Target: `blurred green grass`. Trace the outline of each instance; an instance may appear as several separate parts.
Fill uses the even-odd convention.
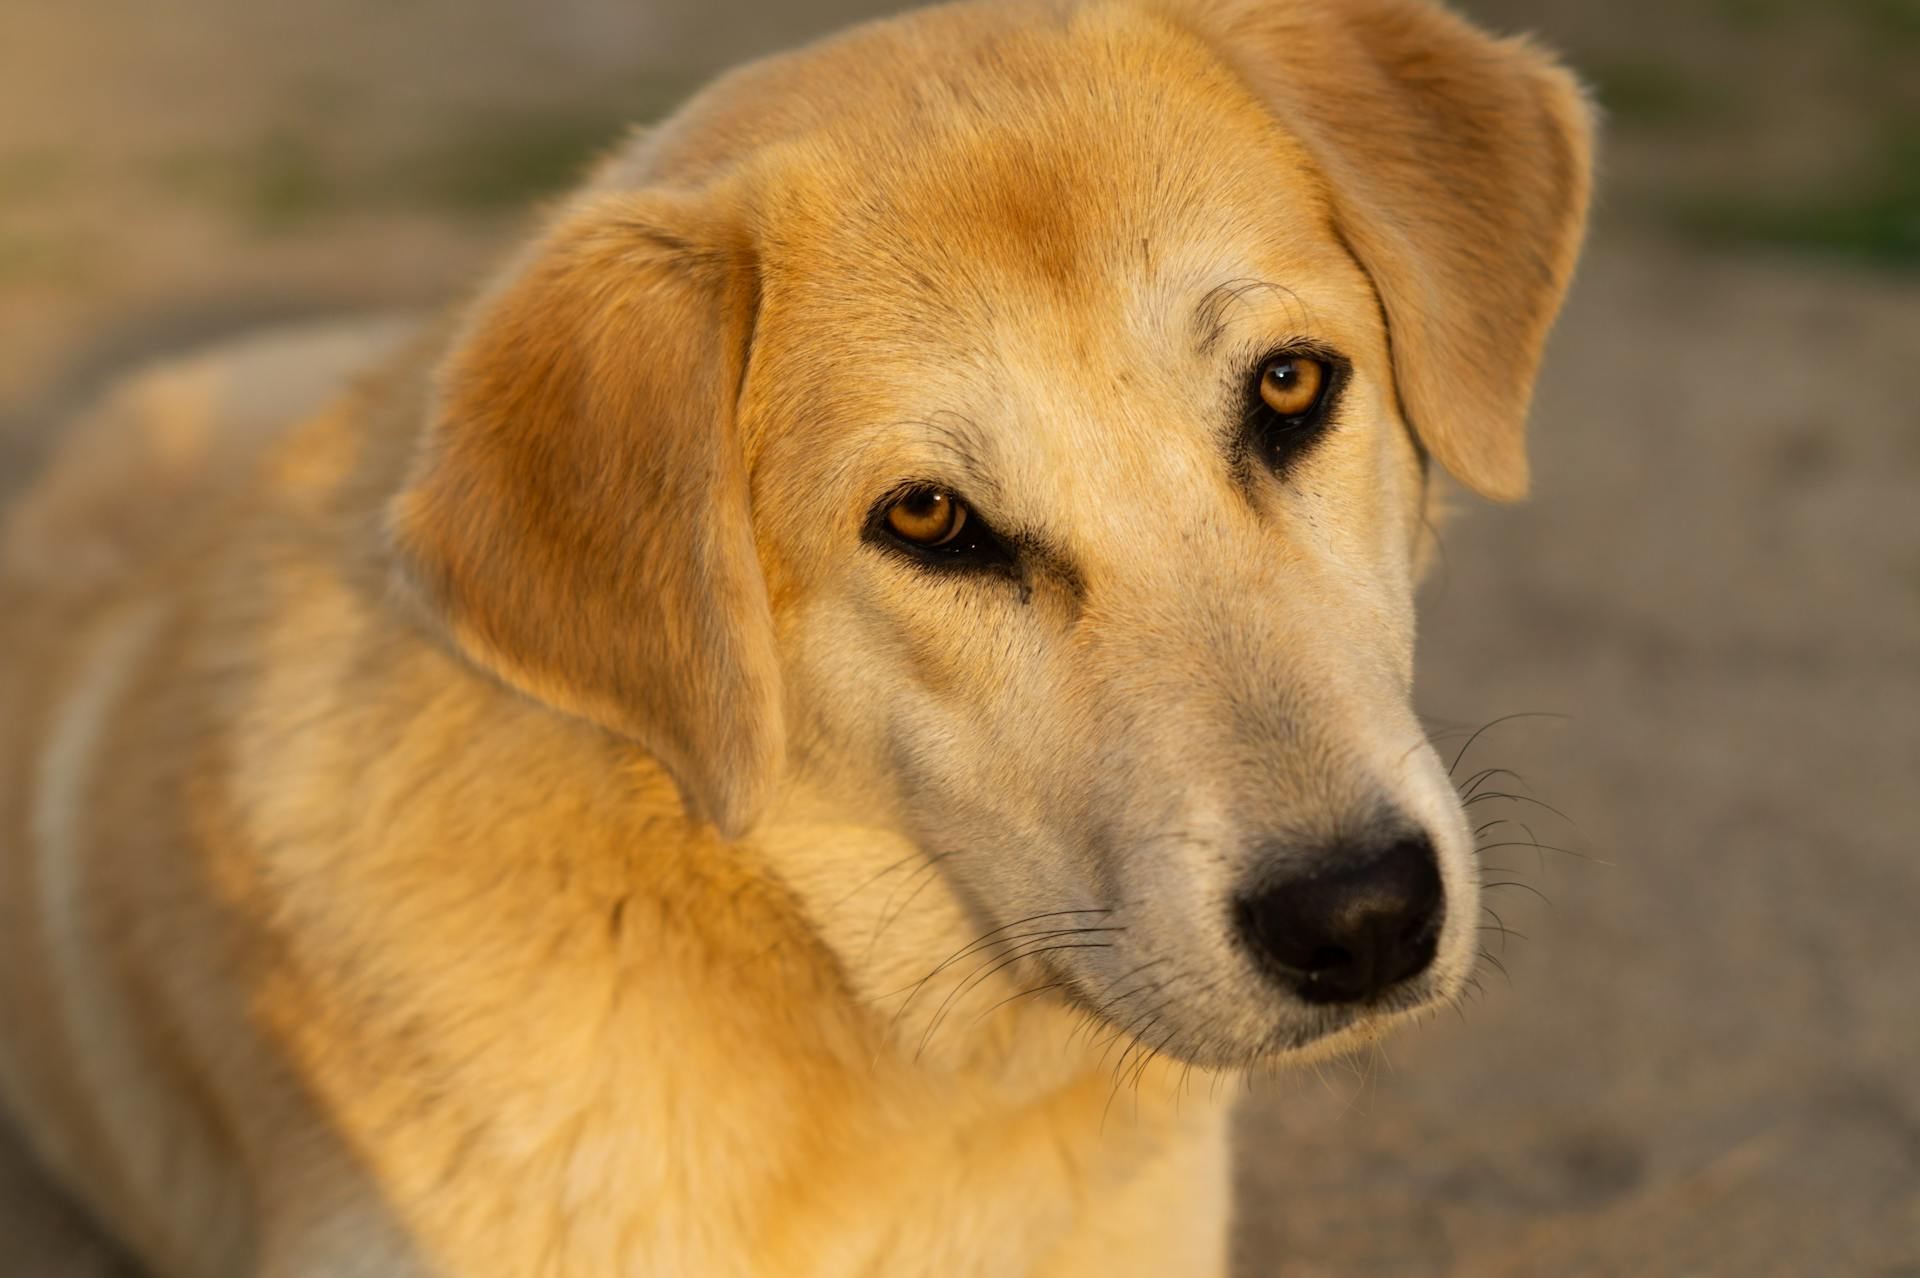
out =
[[[1643,130],[1680,129],[1724,117],[1728,107],[1723,94],[1677,67],[1648,57],[1618,58],[1597,55],[1575,61],[1580,75],[1594,93],[1612,125]]]
[[[1593,89],[1606,119],[1606,148],[1617,147],[1662,160],[1639,172],[1613,173],[1604,188],[1613,207],[1703,246],[1802,255],[1903,271],[1920,267],[1920,0],[1704,0],[1720,38],[1711,51],[1669,33],[1590,31],[1591,48],[1571,47],[1570,58]],[[1674,6],[1675,19],[1701,16],[1700,0]]]
[[[1920,41],[1920,3],[1915,0],[1717,0],[1717,13],[1731,24],[1749,28],[1764,28],[1807,16],[1852,25],[1878,37]]]
[[[1784,198],[1748,196],[1697,199],[1676,207],[1675,215],[1681,227],[1705,242],[1801,251],[1851,259],[1881,267],[1920,268],[1920,130],[1890,132],[1877,149],[1875,162],[1846,182]]]

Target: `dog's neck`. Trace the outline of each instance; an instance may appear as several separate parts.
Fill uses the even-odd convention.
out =
[[[733,845],[686,818],[669,779],[629,745],[516,697],[447,658],[423,650],[394,661],[394,668],[439,669],[433,711],[466,742],[419,789],[371,796],[364,809],[326,815],[351,826],[337,844],[362,849],[318,893],[285,884],[280,943],[303,956],[272,993],[270,1026],[383,1200],[463,1215],[403,1222],[454,1268],[469,1251],[549,1235],[547,1222],[522,1218],[570,1200],[629,1204],[632,1221],[683,1221],[688,1234],[661,1243],[682,1272],[707,1272],[707,1220],[745,1220],[801,1273],[818,1223],[856,1203],[873,1231],[980,1201],[999,1159],[1047,1173],[987,1195],[1012,1228],[1072,1231],[1075,1206],[1218,1127],[1210,1080],[1148,1055],[1070,1010],[1051,989],[1020,998],[1013,968],[973,981],[989,962],[976,925],[937,881],[908,904],[915,861],[876,877],[915,849],[874,832],[789,819]],[[363,972],[363,985],[302,987],[296,972]],[[468,845],[414,840],[415,829],[486,831]],[[353,763],[344,740],[311,757],[328,767]],[[449,1175],[478,1193],[507,1192],[485,1203],[444,1192]],[[447,989],[463,991],[461,1016],[433,1015]],[[850,868],[832,879],[809,870],[830,862]],[[359,947],[365,935],[385,937],[377,954]]]

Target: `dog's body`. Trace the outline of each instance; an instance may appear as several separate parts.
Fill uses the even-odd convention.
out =
[[[1401,409],[1437,458],[1483,492],[1516,493],[1526,388],[1575,251],[1585,198],[1586,126],[1568,80],[1539,57],[1420,6],[1243,3],[930,10],[737,75],[613,160],[461,327],[311,334],[166,369],[121,391],[12,513],[0,574],[0,1095],[50,1167],[160,1275],[1221,1274],[1229,1181],[1219,1074],[1297,1048],[1347,1046],[1459,987],[1473,947],[1471,845],[1455,799],[1405,706],[1424,464]],[[1382,837],[1431,849],[1446,900],[1404,982],[1283,1000],[1247,959],[1243,878]],[[1270,478],[1182,420],[1273,341],[1320,353],[1340,388],[1339,428]],[[899,485],[958,474],[1008,532],[995,560],[924,568],[890,531]],[[1299,56],[1283,83],[1254,62]]]
[[[1219,1112],[1203,1086],[1170,1111],[1163,1068],[1118,1100],[1061,1009],[1026,1000],[966,1034],[937,1070],[915,1059],[924,1016],[899,1030],[850,1002],[835,962],[773,870],[785,849],[724,846],[686,823],[671,782],[626,746],[473,675],[388,616],[385,572],[354,555],[344,519],[329,534],[285,505],[299,490],[327,493],[369,418],[336,409],[276,442],[218,411],[292,344],[220,353],[126,387],[16,521],[17,546],[46,545],[54,572],[34,576],[32,616],[5,618],[8,810],[35,853],[4,861],[9,950],[35,959],[6,963],[6,1091],[49,1162],[161,1274],[1015,1273],[1057,1253],[1057,1273],[1210,1272],[1223,1255],[1227,1172]],[[911,846],[856,828],[819,824],[787,836],[802,856],[815,840],[831,854],[813,899],[828,925],[862,945],[921,882]],[[888,931],[916,928],[930,967],[978,930],[928,913],[925,893]],[[277,471],[282,488],[180,500],[209,468],[239,474]],[[118,461],[157,490],[151,507],[94,466]],[[377,394],[419,403],[418,373],[376,378]],[[352,358],[331,334],[299,342],[320,365]],[[242,590],[204,574],[214,554],[251,585]],[[280,760],[255,790],[237,759]]]

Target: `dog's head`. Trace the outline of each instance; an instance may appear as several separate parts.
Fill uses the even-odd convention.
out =
[[[401,555],[463,650],[512,685],[640,741],[673,772],[692,808],[735,837],[798,800],[911,839],[999,953],[1029,955],[1070,996],[1124,1024],[1152,1016],[1166,1051],[1206,1062],[1246,1061],[1448,995],[1467,975],[1478,908],[1470,838],[1455,793],[1410,709],[1414,582],[1430,456],[1471,488],[1504,499],[1525,489],[1523,424],[1536,363],[1576,254],[1586,201],[1589,121],[1572,80],[1526,44],[1495,40],[1412,0],[1195,0],[936,9],[733,75],[604,171],[490,298],[444,367],[439,420],[393,518]]]

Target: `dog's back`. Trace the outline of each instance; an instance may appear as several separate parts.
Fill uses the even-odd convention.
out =
[[[223,503],[280,430],[320,409],[360,374],[399,346],[416,326],[403,318],[374,318],[287,328],[248,337],[149,367],[116,383],[59,444],[51,462],[6,515],[0,587],[17,599],[78,601],[164,558],[211,507]]]
[[[0,1105],[34,1120],[22,1126],[38,1156],[114,1219],[127,1220],[116,1199],[144,1199],[149,1191],[71,1174],[73,1168],[123,1167],[129,1179],[142,1176],[139,1161],[116,1157],[115,1115],[99,1111],[99,1096],[120,1097],[119,1115],[148,1123],[179,1109],[151,1102],[168,1084],[147,1071],[155,1044],[118,1041],[143,1019],[116,1007],[115,946],[100,935],[100,916],[85,900],[118,895],[78,853],[101,804],[97,757],[113,708],[152,665],[152,650],[166,641],[158,600],[181,595],[195,549],[252,486],[276,439],[338,398],[355,378],[403,344],[415,325],[392,318],[277,330],[155,365],[115,384],[73,428],[5,516],[0,546],[0,919]],[[189,1192],[218,1192],[219,1176],[196,1174],[195,1139],[184,1125],[173,1141],[155,1142],[176,1165],[154,1170]],[[156,846],[133,850],[132,878],[167,877]],[[130,917],[164,913],[165,901],[148,899]],[[176,735],[184,748],[194,729],[183,720]]]

